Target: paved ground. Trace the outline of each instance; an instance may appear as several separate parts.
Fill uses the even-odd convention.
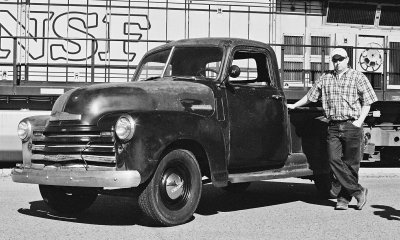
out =
[[[100,196],[93,206],[80,215],[72,216],[58,214],[49,209],[42,200],[36,185],[13,183],[9,176],[9,170],[2,170],[0,180],[0,227],[0,239],[329,239],[400,239],[400,169],[361,169],[361,183],[369,188],[370,192],[367,205],[361,212],[352,208],[346,211],[333,211],[334,201],[319,199],[311,181],[291,178],[285,180],[257,182],[251,185],[247,192],[240,194],[230,194],[209,185],[204,186],[201,202],[192,220],[184,225],[166,228],[152,226],[140,213],[134,199],[125,197]],[[351,205],[356,205],[354,200]]]

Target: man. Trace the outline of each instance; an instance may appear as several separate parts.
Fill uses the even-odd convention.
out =
[[[352,197],[355,197],[357,201],[356,209],[361,210],[366,203],[368,190],[358,183],[358,173],[363,153],[363,123],[370,109],[370,105],[378,99],[369,81],[363,73],[350,68],[348,64],[349,60],[346,51],[342,48],[335,48],[331,54],[331,59],[334,67],[334,71],[323,75],[315,83],[306,95],[296,103],[287,105],[289,109],[293,109],[321,99],[325,116],[329,121],[327,139],[329,163],[336,178],[341,183],[341,189],[337,198],[336,210],[347,210]]]

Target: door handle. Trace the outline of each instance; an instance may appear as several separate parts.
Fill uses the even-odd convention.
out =
[[[280,100],[284,97],[281,95],[272,95],[272,98],[276,100]]]

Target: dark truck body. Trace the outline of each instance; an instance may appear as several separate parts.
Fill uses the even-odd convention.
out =
[[[295,177],[330,176],[325,153],[325,131],[327,124],[323,121],[321,108],[305,108],[288,113],[285,96],[281,85],[275,53],[268,45],[259,42],[240,39],[206,38],[175,41],[149,51],[143,58],[136,71],[132,82],[91,85],[72,90],[59,97],[53,107],[51,116],[36,116],[24,119],[23,123],[29,123],[29,137],[23,140],[23,162],[13,170],[12,177],[15,182],[39,184],[42,195],[48,204],[59,211],[84,210],[62,205],[59,201],[80,201],[68,199],[69,195],[81,196],[90,191],[94,199],[101,188],[133,188],[139,191],[139,203],[145,213],[163,225],[180,224],[188,220],[197,206],[201,192],[202,178],[207,177],[214,186],[229,190],[245,188],[247,182],[276,178]],[[124,131],[132,130],[127,139],[120,139],[120,125]],[[126,121],[117,125],[121,118]]]

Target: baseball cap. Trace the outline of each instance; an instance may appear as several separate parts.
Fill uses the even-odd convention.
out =
[[[332,59],[345,58],[348,56],[346,51],[344,50],[346,49],[340,48],[336,48],[334,49],[333,49],[331,53],[331,57]]]

